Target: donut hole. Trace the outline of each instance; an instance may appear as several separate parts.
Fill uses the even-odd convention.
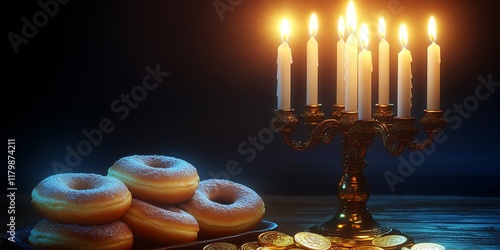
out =
[[[213,202],[218,203],[224,205],[229,205],[233,204],[236,200],[236,198],[231,196],[228,196],[221,195],[213,197],[210,200]]]
[[[167,168],[171,165],[160,160],[152,160],[148,162],[147,161],[147,165],[150,167],[155,168]]]
[[[75,190],[89,190],[95,188],[93,187],[95,186],[88,182],[84,182],[80,181],[81,182],[72,182],[68,187]]]

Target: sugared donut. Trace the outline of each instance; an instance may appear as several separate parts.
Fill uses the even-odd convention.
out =
[[[257,193],[248,187],[228,180],[216,179],[208,179],[200,182],[198,188],[192,198],[180,204],[179,207],[195,217],[200,227],[199,238],[213,238],[237,234],[243,232],[250,230],[259,224],[265,212],[265,206],[263,201]]]
[[[170,204],[174,204],[182,202],[190,198],[198,187],[199,177],[196,168],[187,162],[183,160],[172,157],[157,155],[134,155],[121,158],[114,163],[108,170],[108,176],[114,177],[125,183],[131,192],[134,198],[155,203]]]
[[[130,206],[132,197],[125,184],[115,178],[89,173],[63,173],[50,176],[41,181],[32,191],[32,204],[37,212],[41,215],[55,222],[86,225],[104,224],[121,218],[127,211]]]
[[[98,225],[89,225],[89,226],[73,224],[62,224],[43,219],[37,223],[31,231],[28,241],[31,246],[36,249],[67,249],[78,250],[82,249],[105,250],[117,249],[122,250],[131,248],[133,244],[133,233],[126,224],[120,221],[114,221],[106,224]]]
[[[172,205],[156,205],[143,201],[134,198],[130,208],[126,214],[122,219],[130,228],[135,235],[149,243],[152,243],[162,245],[168,245],[191,242],[196,240],[198,235],[199,227],[195,218],[186,212]]]

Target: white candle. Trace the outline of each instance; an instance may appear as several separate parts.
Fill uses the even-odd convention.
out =
[[[358,41],[354,34],[356,27],[356,15],[353,2],[350,1],[347,8],[347,13],[346,17],[347,21],[347,26],[349,33],[350,33],[346,42],[345,53],[344,57],[345,61],[345,111],[357,111],[357,83],[358,85],[357,73]]]
[[[386,24],[382,16],[379,20],[379,34],[381,39],[379,43],[379,83],[378,104],[389,104],[389,44],[385,38],[386,30]]]
[[[400,28],[399,33],[402,46],[402,50],[398,53],[398,101],[397,116],[400,118],[411,118],[411,99],[412,95],[411,91],[412,85],[411,79],[412,79],[411,67],[412,57],[410,51],[406,48],[408,37],[406,26],[403,24]]]
[[[345,84],[344,80],[345,74],[344,63],[345,43],[344,39],[345,25],[343,16],[340,16],[338,23],[338,28],[339,40],[337,43],[337,78],[336,85],[337,83],[336,94],[336,105],[345,105]]]
[[[309,26],[310,36],[311,36],[307,44],[307,91],[306,104],[309,105],[314,104],[318,104],[318,67],[319,63],[318,56],[318,43],[315,38],[316,33],[318,28],[318,21],[315,13],[311,15]]]
[[[291,109],[291,64],[293,63],[292,58],[291,50],[287,42],[289,36],[290,28],[288,21],[284,20],[282,23],[281,28],[283,43],[278,47],[277,68],[277,108],[280,110],[286,110]]]
[[[372,91],[371,89],[372,81],[371,76],[373,69],[372,59],[372,55],[371,51],[367,49],[368,41],[368,28],[366,24],[363,24],[360,29],[359,37],[362,50],[359,54],[358,59],[358,110],[358,120],[371,120],[371,105],[372,107],[371,98]]]
[[[431,43],[427,49],[427,110],[440,110],[440,65],[441,61],[440,52],[440,46],[435,43],[436,37],[436,23],[434,17],[430,17],[428,30]]]

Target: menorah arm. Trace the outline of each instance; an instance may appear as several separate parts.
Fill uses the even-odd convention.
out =
[[[386,148],[392,155],[396,156],[401,154],[405,148],[405,143],[401,143],[403,142],[397,140],[391,136],[390,129],[390,125],[386,123],[382,122],[376,122],[375,124],[375,128],[378,134],[380,134],[383,141],[383,143]]]
[[[324,115],[320,109],[320,105],[312,105],[306,106],[306,110],[300,116],[305,119],[305,124],[311,127],[310,135],[307,141],[303,141],[292,139],[292,134],[298,121],[294,114],[294,110],[276,110],[272,123],[277,130],[283,132],[285,142],[292,148],[299,151],[304,151],[317,146],[321,143],[329,143],[335,136],[335,135],[340,133],[340,125],[338,120],[334,119],[324,119]]]
[[[377,131],[383,139],[384,144],[390,153],[396,156],[402,153],[406,147],[412,150],[422,150],[430,146],[433,142],[436,135],[446,126],[446,122],[443,116],[443,111],[430,111],[424,110],[424,116],[420,121],[421,125],[424,127],[427,134],[426,138],[422,142],[418,142],[414,139],[418,132],[418,131],[414,124],[414,118],[394,118],[392,123],[378,122],[375,127]]]
[[[443,111],[437,110],[439,111],[434,111],[424,110],[424,115],[420,122],[424,128],[427,134],[426,139],[420,143],[414,142],[407,146],[413,150],[420,150],[424,149],[428,147],[433,143],[436,136],[447,124],[443,116]]]
[[[327,119],[320,122],[313,127],[311,131],[310,136],[308,140],[304,142],[297,140],[292,139],[291,136],[292,131],[284,132],[284,139],[287,144],[294,149],[300,151],[304,151],[312,148],[317,146],[321,143],[329,143],[340,131],[340,127],[338,121],[334,119]]]
[[[415,140],[411,141],[412,142],[407,143],[408,148],[409,148],[412,150],[422,150],[428,147],[433,143],[435,135],[435,133],[429,133],[426,138],[421,142],[420,143]]]

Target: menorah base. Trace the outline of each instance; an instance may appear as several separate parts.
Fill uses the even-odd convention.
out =
[[[309,228],[304,231],[307,231],[329,237],[331,241],[347,247],[370,246],[380,248],[372,248],[375,249],[386,249],[390,250],[401,249],[405,246],[408,246],[414,244],[414,238],[396,229],[384,226],[382,226],[372,218],[368,210],[365,211],[360,214],[347,214],[340,209],[332,219]]]

